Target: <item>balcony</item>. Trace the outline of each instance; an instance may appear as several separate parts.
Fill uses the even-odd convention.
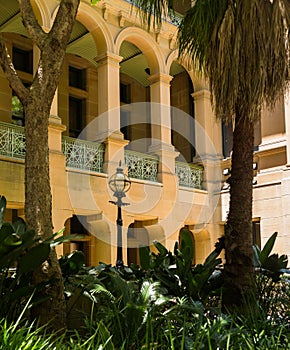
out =
[[[190,188],[202,189],[203,173],[203,168],[200,166],[198,166],[191,164],[180,162],[176,162],[175,168],[175,172],[179,180],[179,186],[182,186]]]
[[[131,178],[150,181],[157,182],[158,164],[158,158],[153,156],[137,152],[126,150],[125,153],[125,163],[128,168],[128,176]]]
[[[104,145],[95,142],[80,140],[69,137],[64,136],[62,140],[62,150],[66,158],[66,166],[69,168],[91,171],[101,173],[103,172],[103,165],[104,153],[105,149]]]
[[[105,146],[95,142],[80,140],[64,136],[62,139],[62,150],[66,158],[66,167],[71,168],[99,173],[103,173],[104,158]],[[0,122],[0,156],[16,160],[25,160],[25,139],[24,128],[16,125]],[[157,182],[158,166],[158,159],[157,157],[129,150],[125,150],[125,163],[128,168],[128,176],[133,179]],[[188,163],[176,162],[175,168],[175,172],[179,180],[179,186],[190,188],[202,189],[203,173],[203,168]]]
[[[17,160],[25,160],[25,139],[24,128],[16,125],[4,123],[5,122],[0,122],[0,156],[10,158]]]

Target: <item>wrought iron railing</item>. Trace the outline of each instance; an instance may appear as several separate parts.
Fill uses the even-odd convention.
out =
[[[105,149],[103,144],[89,141],[80,140],[64,136],[62,142],[62,148],[63,152],[66,157],[66,166],[72,168],[102,173],[103,172],[104,154]],[[25,159],[25,139],[24,128],[16,125],[0,122],[0,156],[21,160]],[[153,156],[129,150],[125,150],[125,162],[128,169],[128,175],[132,178],[157,182],[158,164],[158,158]],[[203,173],[203,168],[189,164],[176,161],[175,172],[179,180],[179,185],[185,187],[202,189]]]
[[[25,144],[25,139],[24,128],[16,125],[0,122],[0,156],[4,156],[10,158],[17,159],[21,159],[19,160],[25,159],[25,153],[26,149]]]
[[[63,152],[66,157],[66,166],[72,168],[83,170],[87,170],[101,173],[103,172],[104,152],[104,145],[99,143],[88,141],[76,139],[69,137],[64,136],[62,142],[62,148]]]
[[[183,186],[187,187],[192,188],[202,189],[203,173],[203,168],[191,164],[180,162],[176,162],[175,168],[175,172],[179,180],[179,186]]]
[[[129,150],[125,150],[125,163],[128,168],[128,177],[132,178],[151,181],[157,182],[158,162],[158,158],[153,156]]]

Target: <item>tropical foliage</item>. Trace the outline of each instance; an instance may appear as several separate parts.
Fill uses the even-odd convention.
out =
[[[252,169],[254,141],[254,123],[260,119],[262,106],[273,106],[289,85],[289,48],[290,4],[288,0],[222,0],[218,1],[204,0],[195,0],[187,11],[178,28],[178,47],[181,58],[186,57],[192,62],[194,68],[199,68],[209,83],[213,104],[217,117],[229,121],[233,121],[234,126],[230,189],[230,205],[225,234],[225,245],[224,294],[223,301],[226,308],[234,306],[243,308],[243,302],[249,293],[254,293],[252,238],[252,184],[253,174]],[[164,19],[174,10],[175,0],[133,0],[140,9],[141,15],[146,22],[160,28]]]
[[[186,296],[198,301],[205,303],[211,295],[219,293],[221,285],[220,273],[217,271],[217,267],[223,262],[219,256],[221,252],[218,247],[205,259],[204,263],[193,266],[192,263],[194,254],[190,231],[182,230],[180,236],[180,244],[176,241],[173,253],[169,251],[160,242],[153,242],[158,252],[157,254],[152,252],[146,247],[140,249],[140,259],[141,267],[145,272],[145,277],[158,281],[167,292],[167,294],[181,297]]]
[[[23,313],[23,309],[27,310],[33,306],[38,305],[45,301],[50,299],[49,290],[55,281],[52,278],[37,284],[33,282],[33,272],[43,264],[48,259],[51,249],[56,245],[64,242],[73,236],[63,237],[60,231],[43,241],[34,230],[27,230],[24,221],[21,219],[12,224],[8,222],[3,222],[3,219],[6,207],[6,198],[0,195],[0,296],[0,320],[4,317],[7,321],[16,320],[19,315]],[[28,311],[25,316],[30,317]]]
[[[130,267],[118,268],[102,264],[96,267],[84,267],[84,254],[77,251],[60,259],[66,290],[69,324],[72,331],[61,334],[49,334],[44,327],[39,328],[26,320],[30,305],[42,301],[35,298],[36,292],[45,290],[53,281],[48,281],[46,285],[34,286],[31,282],[31,271],[44,261],[49,253],[50,246],[59,243],[63,238],[40,241],[33,231],[26,231],[23,222],[14,224],[2,223],[5,206],[5,197],[0,198],[1,297],[1,316],[5,317],[0,322],[0,349],[110,349],[179,349],[285,349],[289,347],[290,330],[288,326],[290,303],[289,282],[286,277],[287,256],[271,254],[277,235],[272,235],[262,250],[254,247],[256,260],[259,308],[260,313],[253,313],[249,306],[247,317],[233,314],[227,315],[221,312],[220,303],[221,289],[219,267],[222,244],[218,244],[203,264],[192,266],[193,253],[191,240],[188,231],[182,231],[180,243],[175,245],[174,252],[170,252],[159,242],[154,242],[157,253],[150,252],[146,247],[140,250],[141,266],[134,265]],[[43,242],[46,246],[44,254]],[[10,306],[8,311],[5,303]],[[11,275],[11,265],[14,269]]]
[[[180,244],[176,243],[174,251],[170,251],[158,242],[154,242],[157,253],[150,252],[147,248],[140,248],[140,266],[134,265],[122,269],[103,264],[92,268],[82,267],[83,257],[79,251],[65,257],[61,258],[70,313],[69,318],[74,320],[81,338],[102,344],[109,349],[218,349],[268,349],[287,348],[289,332],[288,326],[290,303],[289,282],[286,276],[290,271],[285,269],[286,257],[271,254],[277,235],[273,233],[261,251],[255,246],[255,255],[258,313],[249,305],[244,315],[232,313],[227,315],[222,312],[220,303],[222,294],[219,266],[221,261],[218,257],[223,244],[217,244],[216,248],[202,264],[192,266],[192,243],[186,230],[182,232]]]

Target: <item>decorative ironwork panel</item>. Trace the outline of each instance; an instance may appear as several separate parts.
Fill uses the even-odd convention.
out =
[[[104,146],[105,145],[89,141],[80,140],[69,137],[63,137],[62,144],[63,153],[65,154],[66,158],[66,166],[68,167],[96,172],[103,172]]]
[[[16,159],[25,159],[25,150],[26,152],[25,139],[24,128],[16,125],[4,123],[5,122],[0,122],[0,155],[11,158]]]
[[[201,167],[193,166],[195,165],[180,162],[176,162],[175,168],[175,172],[178,177],[179,181],[179,185],[182,186],[193,188],[202,189],[203,172],[203,168]]]
[[[141,153],[136,152],[127,150],[125,152],[125,163],[128,168],[128,176],[131,178],[146,180],[157,182],[158,162],[158,158]]]

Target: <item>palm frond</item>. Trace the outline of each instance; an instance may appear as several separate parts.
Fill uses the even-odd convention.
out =
[[[282,93],[286,88],[289,81],[289,29],[290,24],[289,17],[289,1],[283,0],[246,0],[242,1],[234,0],[230,1],[226,0],[213,1],[207,0],[196,0],[194,6],[188,11],[179,28],[179,41],[180,55],[189,56],[198,67],[202,70],[209,81],[217,116],[222,116],[229,120],[235,113],[237,108],[244,115],[251,119],[259,118],[262,104],[273,106]]]
[[[149,29],[152,23],[153,27],[153,28],[160,27],[163,20],[168,17],[169,14],[173,12],[173,6],[174,0],[133,0],[132,4],[136,6],[140,9],[139,13],[140,13],[143,23],[147,23],[148,27]]]

